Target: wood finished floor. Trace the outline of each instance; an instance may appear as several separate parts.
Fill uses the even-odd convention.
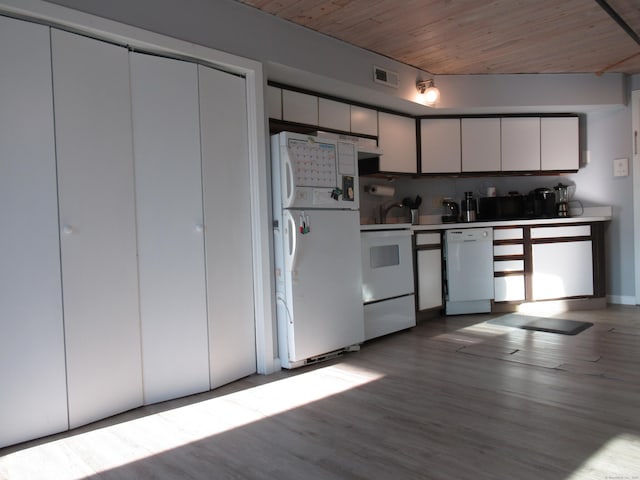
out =
[[[497,315],[460,316],[427,321],[410,330],[369,342],[359,351],[330,362],[269,376],[252,376],[212,392],[138,409],[70,432],[0,450],[0,479],[21,479],[389,479],[640,480],[640,308],[615,306],[599,311],[562,313],[560,318],[591,321],[596,325],[575,336],[521,330],[484,323]]]

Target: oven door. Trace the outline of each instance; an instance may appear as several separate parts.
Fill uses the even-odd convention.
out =
[[[401,296],[413,294],[414,290],[413,268],[411,238],[412,232],[408,230],[382,230],[361,232],[362,250],[361,248],[363,281],[363,304]]]

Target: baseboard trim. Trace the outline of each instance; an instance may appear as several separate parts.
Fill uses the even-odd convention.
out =
[[[612,304],[629,305],[636,305],[636,300],[635,296],[613,295],[608,295],[607,298],[607,302]]]
[[[608,299],[604,297],[597,297],[595,298],[586,298],[559,300],[528,302],[518,304],[514,303],[493,303],[492,308],[492,312],[498,313],[507,312],[545,313],[554,312],[583,310],[593,310],[606,308]]]

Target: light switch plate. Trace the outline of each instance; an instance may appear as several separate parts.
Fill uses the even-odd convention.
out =
[[[613,166],[613,173],[614,177],[625,177],[629,175],[629,171],[628,158],[620,158],[618,159],[614,159]]]

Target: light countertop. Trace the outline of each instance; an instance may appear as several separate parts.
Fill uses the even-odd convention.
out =
[[[536,225],[551,225],[606,221],[611,220],[612,215],[612,211],[611,207],[585,207],[582,215],[563,218],[531,219],[506,220],[498,221],[456,222],[458,223],[436,223],[434,220],[439,217],[430,216],[420,217],[421,224],[414,225],[407,223],[365,224],[360,226],[361,231],[405,229],[410,229],[413,231],[426,231],[481,227],[513,226]]]

